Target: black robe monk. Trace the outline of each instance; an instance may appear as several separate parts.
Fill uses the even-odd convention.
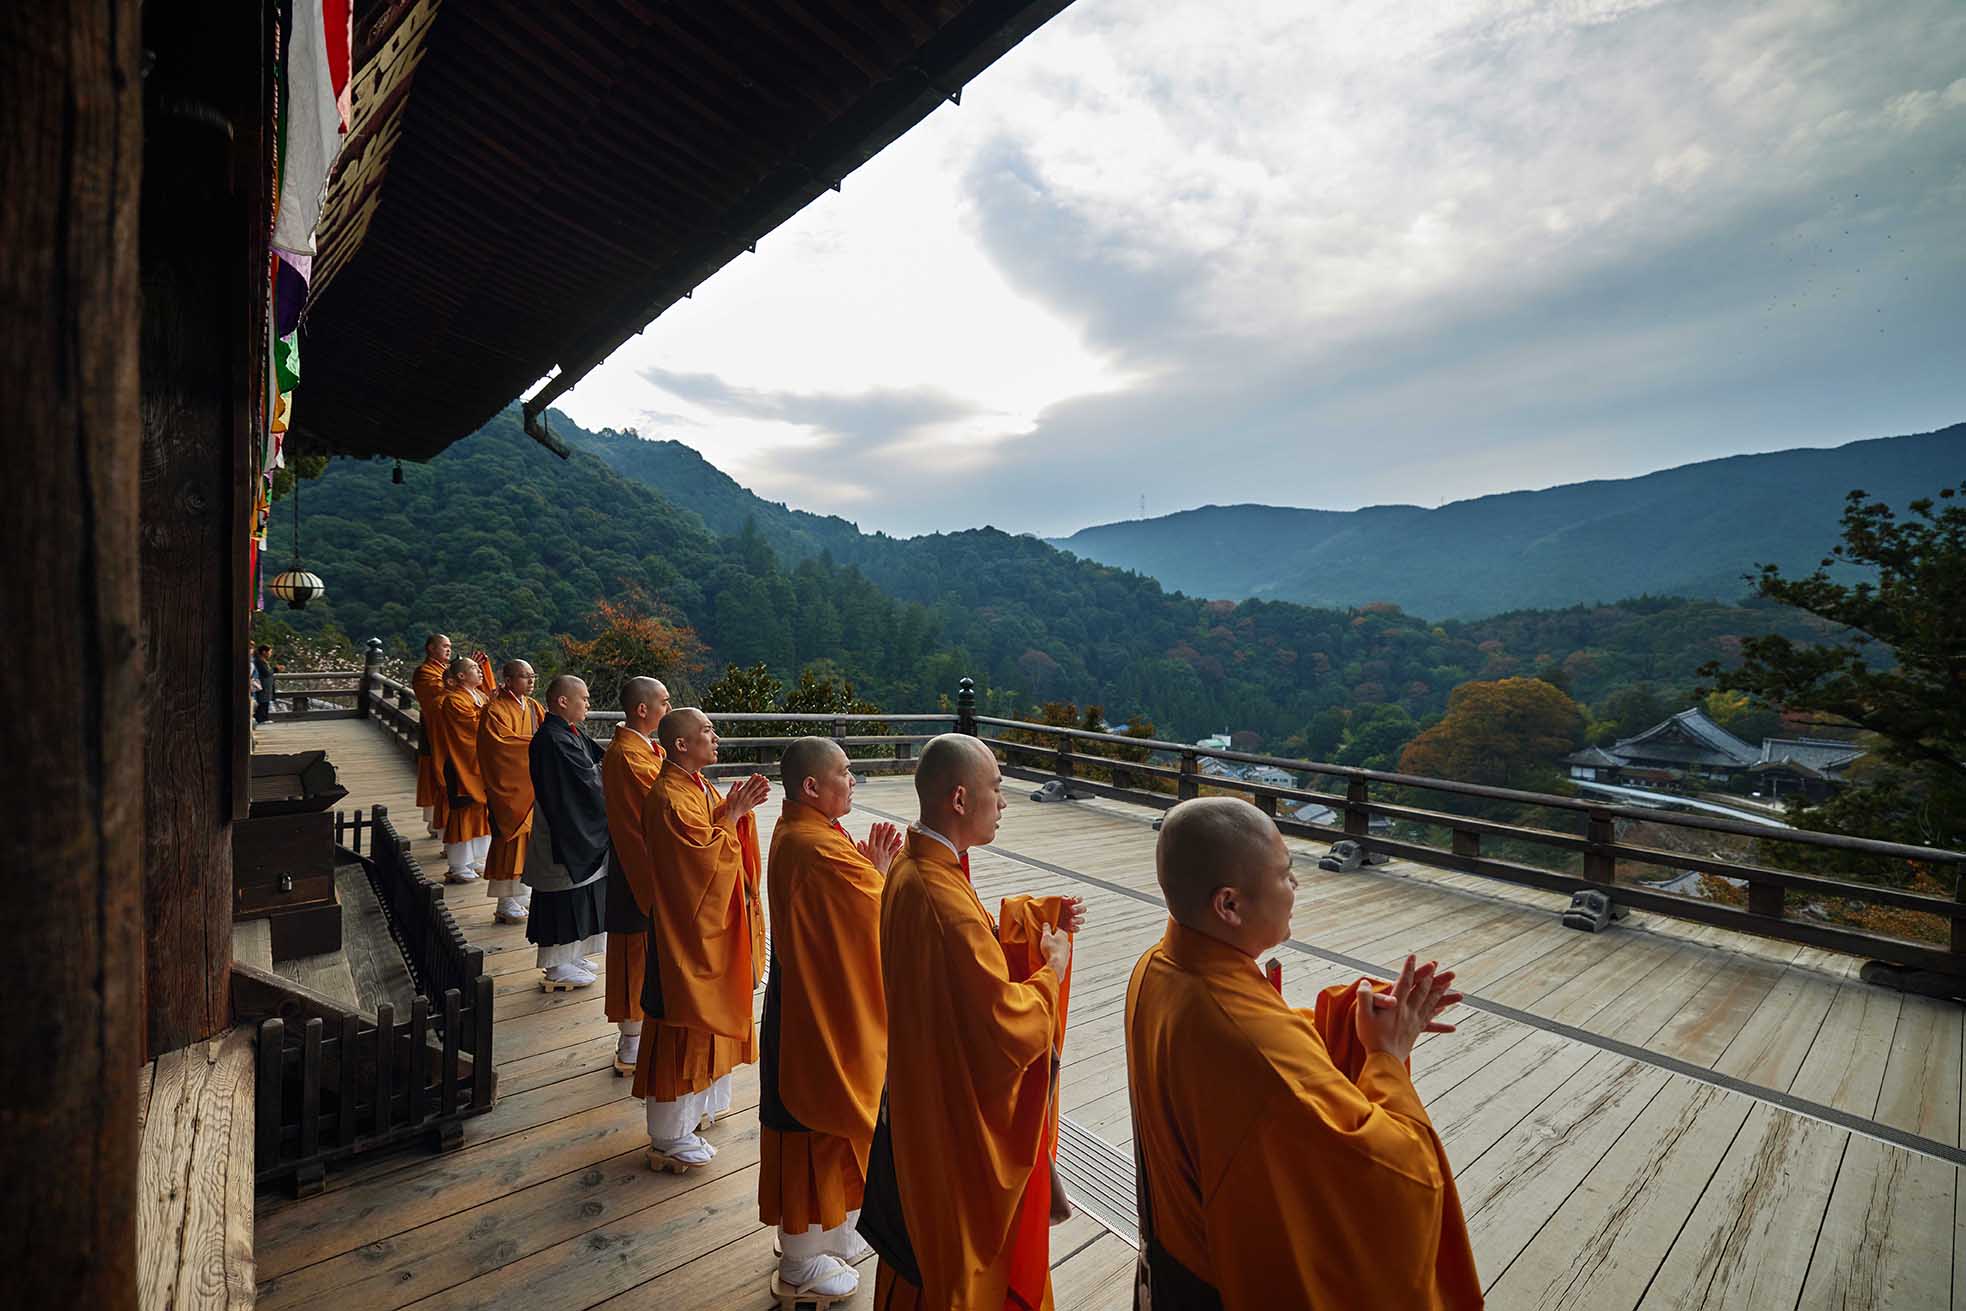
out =
[[[523,880],[534,889],[526,937],[543,948],[574,945],[597,952],[606,927],[606,873],[610,863],[610,843],[600,765],[603,749],[559,714],[548,713],[529,745],[529,770],[534,792],[534,821]]]

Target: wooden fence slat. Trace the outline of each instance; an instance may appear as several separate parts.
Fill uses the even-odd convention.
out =
[[[256,1172],[263,1172],[278,1164],[281,1153],[282,1098],[285,1058],[285,1023],[274,1016],[262,1021],[258,1030],[259,1045],[256,1054],[257,1077],[255,1119],[256,1146],[255,1150]]]
[[[458,1094],[460,1082],[459,1051],[461,999],[457,988],[448,988],[443,995],[444,1012],[442,1065],[439,1114],[443,1116],[455,1115],[459,1106]]]
[[[348,1013],[342,1020],[338,1054],[339,1062],[337,1085],[339,1104],[337,1110],[338,1143],[343,1147],[352,1146],[356,1138],[357,1118],[356,1108],[357,1095],[358,1041],[361,1028],[359,1016]]]
[[[491,977],[480,970],[475,979],[473,1062],[473,1082],[472,1107],[483,1111],[491,1106],[495,1077],[492,1060],[493,984]]]
[[[411,1019],[410,1080],[408,1113],[408,1122],[413,1125],[421,1125],[427,1117],[427,1107],[429,1002],[426,997],[419,995],[413,1001]]]
[[[305,1025],[301,1069],[302,1087],[299,1155],[304,1159],[315,1157],[319,1151],[320,1094],[323,1021],[317,1016],[308,1019]]]
[[[375,1098],[375,1132],[378,1137],[386,1136],[392,1125],[393,1075],[397,1057],[397,1038],[393,1005],[385,1002],[378,1005],[375,1035],[377,1056]]]

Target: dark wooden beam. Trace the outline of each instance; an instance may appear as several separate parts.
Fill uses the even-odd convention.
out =
[[[138,572],[137,219],[142,137],[137,0],[47,0],[0,10],[0,326],[0,431],[7,433],[7,474],[0,482],[0,601],[16,687],[10,748],[0,756],[0,847],[9,873],[7,1019],[0,1027],[0,1154],[12,1182],[0,1195],[0,1263],[6,1268],[9,1306],[120,1307],[135,1305],[136,1116],[142,1040],[140,875],[144,756]]]
[[[146,8],[144,39],[155,60],[146,84],[145,180],[141,226],[142,598],[148,719],[143,863],[148,1042],[153,1056],[209,1037],[230,1025],[232,874],[231,824],[244,802],[247,727],[244,551],[257,380],[263,364],[265,253],[262,28],[219,0]]]

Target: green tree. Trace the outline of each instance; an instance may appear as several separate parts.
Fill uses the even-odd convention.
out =
[[[1759,596],[1802,610],[1842,627],[1847,635],[1839,641],[1803,646],[1778,633],[1745,638],[1738,668],[1709,663],[1699,671],[1720,689],[1745,692],[1794,721],[1799,711],[1829,725],[1853,725],[1868,732],[1879,761],[1866,786],[1849,788],[1823,804],[1798,808],[1794,818],[1802,827],[1949,847],[1966,846],[1966,605],[1966,508],[1964,483],[1910,503],[1903,518],[1859,489],[1848,494],[1842,518],[1842,540],[1810,575],[1787,579],[1775,565],[1763,565],[1755,582]],[[1849,584],[1832,579],[1829,569],[1854,565],[1866,575]]]

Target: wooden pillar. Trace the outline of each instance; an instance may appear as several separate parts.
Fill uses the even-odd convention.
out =
[[[149,1046],[153,1056],[228,1028],[232,882],[231,824],[245,806],[248,736],[245,688],[249,610],[245,571],[256,372],[263,364],[265,249],[261,26],[219,0],[190,0],[179,5],[145,6],[144,40],[155,59],[146,83],[145,182],[141,222],[142,598],[147,676],[146,823],[143,859]]]
[[[381,695],[381,668],[383,656],[383,644],[379,638],[371,637],[365,645],[364,661],[356,698],[356,709],[358,716],[365,718],[372,717],[371,699]]]
[[[1605,812],[1594,810],[1587,812],[1585,837],[1589,844],[1584,853],[1584,877],[1594,882],[1610,885],[1616,882],[1616,856],[1605,849],[1615,843],[1615,822],[1612,816]]]
[[[6,1021],[0,1029],[0,1153],[11,1182],[0,1194],[0,1262],[6,1267],[9,1306],[126,1308],[136,1301],[135,1222],[142,962],[140,868],[143,815],[143,683],[138,628],[137,229],[142,137],[137,0],[44,0],[0,6],[0,306],[0,432],[6,432],[7,476],[0,480],[0,595],[14,688],[10,749],[0,756],[10,969]]]
[[[1191,799],[1199,795],[1198,790],[1197,775],[1198,761],[1196,753],[1184,750],[1179,756],[1177,787],[1177,801]]]

